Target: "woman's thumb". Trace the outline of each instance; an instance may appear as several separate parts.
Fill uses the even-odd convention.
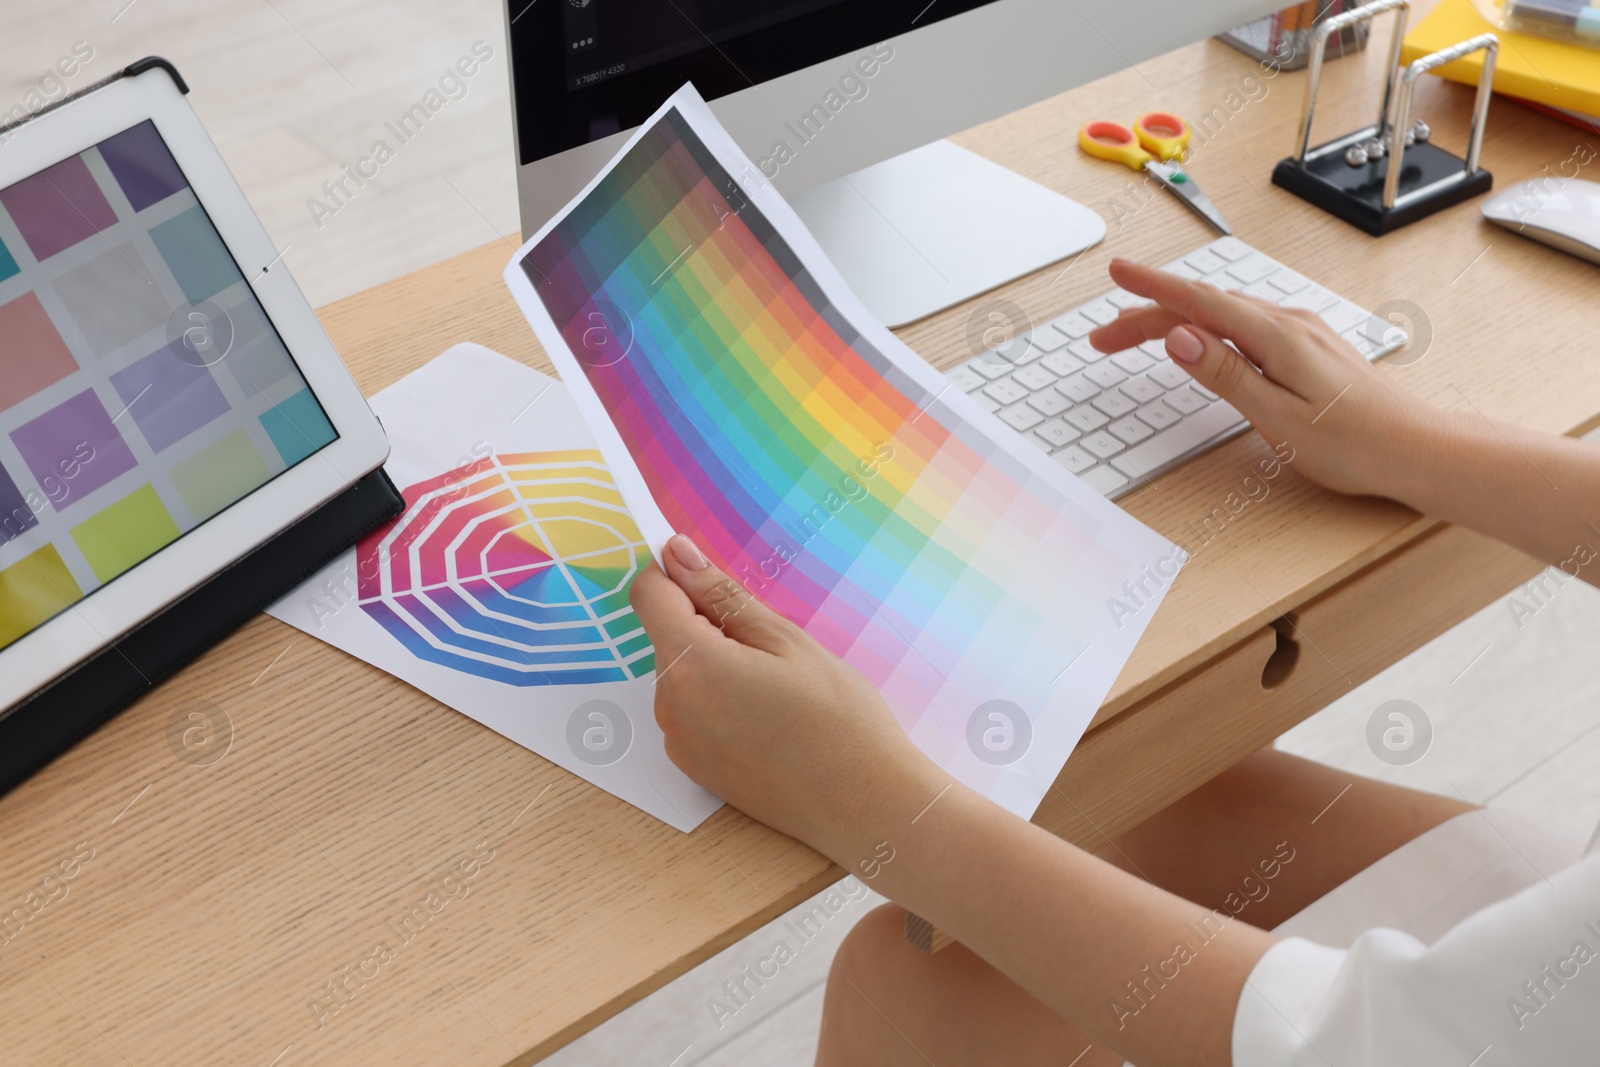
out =
[[[791,624],[758,600],[749,591],[710,562],[693,541],[679,533],[668,540],[662,562],[667,574],[686,594],[700,614],[738,642],[771,651],[776,651],[776,643],[784,638]]]

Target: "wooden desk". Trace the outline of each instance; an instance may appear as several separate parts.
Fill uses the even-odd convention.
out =
[[[512,1063],[547,1054],[840,876],[815,853],[727,809],[689,836],[671,830],[378,671],[261,616],[189,669],[0,802],[0,1045],[7,1061],[125,1064]],[[1381,501],[1340,499],[1301,480],[1292,467],[1195,554],[1036,820],[1086,846],[1127,828],[1536,572],[1532,560]],[[1205,41],[965,133],[955,140],[1105,213],[1130,173],[1079,155],[1073,136],[1081,121],[1167,107],[1193,118],[1242,99],[1193,169],[1243,238],[1366,307],[1404,298],[1426,310],[1434,337],[1426,359],[1384,371],[1430,401],[1568,434],[1592,427],[1600,413],[1600,369],[1588,339],[1600,299],[1600,271],[1479,222],[1476,202],[1375,241],[1269,186],[1268,172],[1292,141],[1303,75],[1281,74],[1250,99],[1256,64],[1221,45]],[[510,245],[478,250],[327,308],[324,319],[365,390],[382,388],[459,340],[476,340],[545,370],[549,367],[498,279]],[[1085,256],[1010,285],[1005,294],[1041,321],[1104,290],[1112,253],[1162,262],[1209,240],[1212,234],[1167,196],[1155,196]],[[1230,443],[1122,501],[1141,520],[1176,539],[1224,504],[1267,449],[1253,435]],[[1558,166],[1584,138],[1577,131],[1504,101],[1494,103],[1483,156],[1501,187]],[[1323,138],[1358,126],[1375,106],[1382,39],[1360,57],[1330,63],[1318,119]],[[212,766],[177,759],[167,736],[198,699],[217,706],[231,725],[231,749]],[[1443,145],[1464,144],[1472,91],[1427,79],[1417,103]],[[905,340],[941,367],[965,358],[965,306],[904,330]],[[403,944],[394,929],[420,903],[427,921]],[[441,876],[490,855],[453,894]],[[46,880],[64,862],[76,878]]]

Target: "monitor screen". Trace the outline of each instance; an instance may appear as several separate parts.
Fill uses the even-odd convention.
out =
[[[524,165],[640,124],[685,82],[692,81],[705,99],[712,100],[993,2],[988,0],[562,0],[540,3],[509,0],[510,36],[520,163]]]
[[[146,121],[0,191],[0,648],[9,645],[332,441],[337,434],[153,123]]]

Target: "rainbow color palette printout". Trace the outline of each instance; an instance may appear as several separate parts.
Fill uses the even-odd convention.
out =
[[[270,614],[401,679],[490,728],[682,831],[690,831],[720,806],[720,801],[685,777],[666,757],[653,713],[655,653],[627,598],[633,578],[651,555],[563,384],[480,346],[462,343],[371,398],[371,407],[384,423],[393,449],[385,466],[407,504],[400,518],[381,528],[268,609]]]
[[[874,682],[918,747],[959,779],[1020,815],[1031,816],[1115,679],[1181,563],[1183,553],[1029,447],[869,316],[781,196],[730,140],[690,85],[671,98],[574,202],[519,250],[505,277],[589,425],[647,544],[658,553],[674,530],[690,535],[719,566]],[[1142,590],[1129,611],[1128,582]]]

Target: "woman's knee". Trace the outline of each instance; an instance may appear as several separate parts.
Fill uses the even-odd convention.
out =
[[[836,953],[829,972],[825,993],[817,1062],[818,1067],[838,1067],[871,1062],[882,1055],[882,1040],[863,1013],[870,1011],[871,993],[896,986],[889,980],[892,958],[897,951],[895,937],[904,943],[904,909],[892,904],[883,904],[864,916],[845,937]]]
[[[1121,1062],[1121,1058],[1088,1054],[1090,1039],[958,942],[930,957],[904,939],[905,910],[889,903],[866,915],[843,941],[828,979],[818,1062],[821,1067],[902,1064],[924,1067],[924,1050],[937,1049],[940,1066],[1005,1063],[1014,1067],[1065,1063],[1082,1056],[1078,1067]]]
[[[875,985],[894,970],[905,952],[918,952],[904,938],[905,909],[893,903],[884,903],[861,918],[840,944],[829,973],[830,986],[849,977],[860,985],[864,982]]]

